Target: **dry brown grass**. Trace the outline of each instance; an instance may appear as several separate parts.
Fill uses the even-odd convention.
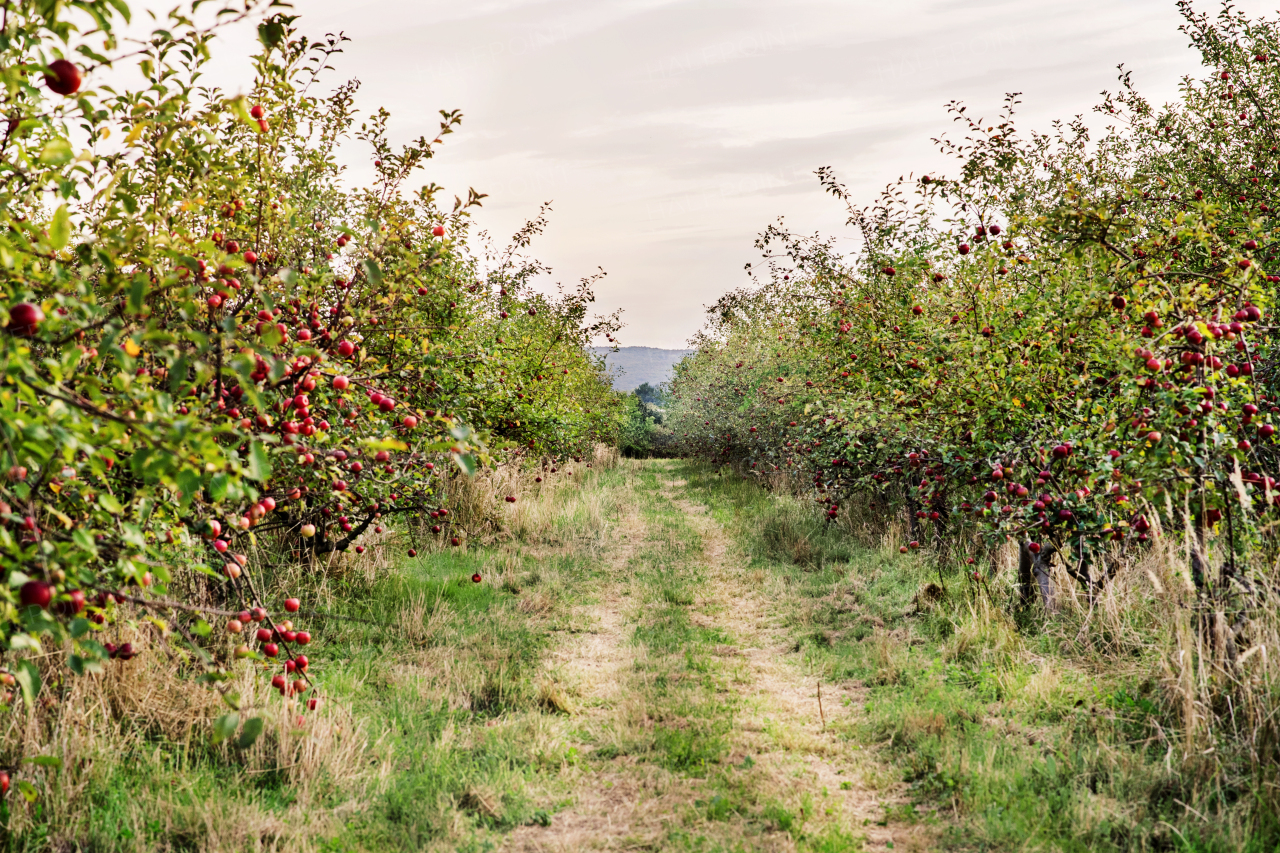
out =
[[[35,807],[11,796],[10,832],[20,833],[33,826],[34,807],[42,811],[42,822],[65,827],[69,844],[88,807],[84,797],[92,785],[124,757],[142,770],[162,759],[154,744],[204,754],[247,775],[274,771],[288,780],[301,805],[312,801],[312,784],[320,780],[357,791],[361,780],[377,777],[388,770],[347,707],[324,699],[316,711],[303,711],[301,701],[284,702],[251,667],[240,668],[221,688],[239,706],[241,719],[262,715],[266,724],[262,736],[247,750],[208,745],[211,720],[231,710],[218,691],[191,684],[192,666],[188,653],[151,622],[121,620],[113,630],[118,640],[131,642],[139,654],[134,660],[109,662],[101,674],[66,679],[59,653],[36,657],[45,687],[34,710],[20,706],[0,719],[0,754],[14,764],[38,755],[59,759],[59,770],[26,764],[22,776],[43,792]],[[302,826],[286,826],[251,807],[228,801],[193,807],[180,790],[169,798],[149,803],[138,824],[157,821],[182,836],[200,839],[201,849],[236,849],[253,837],[284,842],[299,836]]]

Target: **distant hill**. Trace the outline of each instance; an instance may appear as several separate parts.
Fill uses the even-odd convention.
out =
[[[594,347],[596,353],[605,357],[606,365],[614,372],[614,390],[628,392],[645,383],[655,386],[671,379],[673,365],[695,350],[679,350],[635,346],[620,348],[616,353],[605,347]]]

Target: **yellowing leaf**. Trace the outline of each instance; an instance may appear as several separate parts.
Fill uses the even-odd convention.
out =
[[[137,357],[141,351],[140,347],[131,339],[126,339],[123,345],[125,352],[131,357]]]

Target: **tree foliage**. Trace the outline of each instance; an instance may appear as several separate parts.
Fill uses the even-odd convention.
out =
[[[617,318],[591,316],[593,278],[553,297],[535,292],[532,281],[546,269],[526,253],[545,222],[545,210],[502,251],[469,246],[470,216],[484,196],[476,191],[445,203],[440,186],[413,184],[462,117],[443,110],[436,134],[393,146],[388,112],[356,113],[354,81],[320,94],[344,38],[309,39],[298,31],[296,17],[259,3],[220,12],[213,28],[196,24],[194,6],[180,7],[139,43],[122,38],[132,12],[124,0],[79,0],[73,3],[6,3],[0,45],[5,122],[0,140],[0,523],[0,649],[16,673],[31,650],[66,647],[74,673],[93,673],[132,652],[103,640],[127,600],[176,617],[169,625],[194,646],[207,680],[224,679],[232,663],[200,639],[210,628],[198,614],[246,611],[260,631],[239,653],[277,672],[276,655],[293,659],[305,633],[275,618],[245,555],[266,532],[291,538],[301,553],[344,550],[376,520],[440,508],[446,480],[498,456],[576,453],[614,436],[623,412],[589,339],[618,330]],[[251,93],[230,97],[202,77],[216,27],[264,13]],[[344,143],[367,146],[377,176],[370,187],[349,188],[335,150]],[[309,689],[304,664],[287,694]],[[175,600],[194,589],[205,590],[200,602]]]

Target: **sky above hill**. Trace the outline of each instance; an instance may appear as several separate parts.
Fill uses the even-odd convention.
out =
[[[397,141],[433,133],[441,108],[460,108],[466,119],[422,176],[462,195],[469,186],[489,194],[477,222],[503,240],[548,200],[554,207],[549,230],[532,248],[566,284],[603,267],[609,275],[597,287],[599,310],[624,309],[623,344],[682,348],[717,295],[748,282],[743,266],[758,259],[753,237],[781,215],[797,231],[842,235],[847,249],[857,248],[840,204],[819,190],[813,170],[829,164],[859,199],[871,200],[886,183],[905,173],[944,172],[949,165],[930,140],[952,129],[943,105],[954,97],[970,104],[970,115],[995,116],[1006,92],[1022,92],[1019,124],[1026,130],[1089,111],[1103,89],[1115,89],[1117,63],[1132,69],[1139,89],[1160,103],[1175,98],[1181,75],[1199,73],[1197,56],[1187,46],[1175,0],[766,0],[295,0],[301,28],[309,34],[344,31],[351,39],[330,80],[360,79],[359,105],[366,111],[387,106]],[[247,87],[251,27],[223,34],[211,77],[231,89]],[[365,151],[354,141],[341,153],[356,181],[372,175]],[[1235,6],[1256,15],[1272,8],[1259,0],[1243,0]],[[1218,5],[1199,0],[1195,8],[1213,12]]]

